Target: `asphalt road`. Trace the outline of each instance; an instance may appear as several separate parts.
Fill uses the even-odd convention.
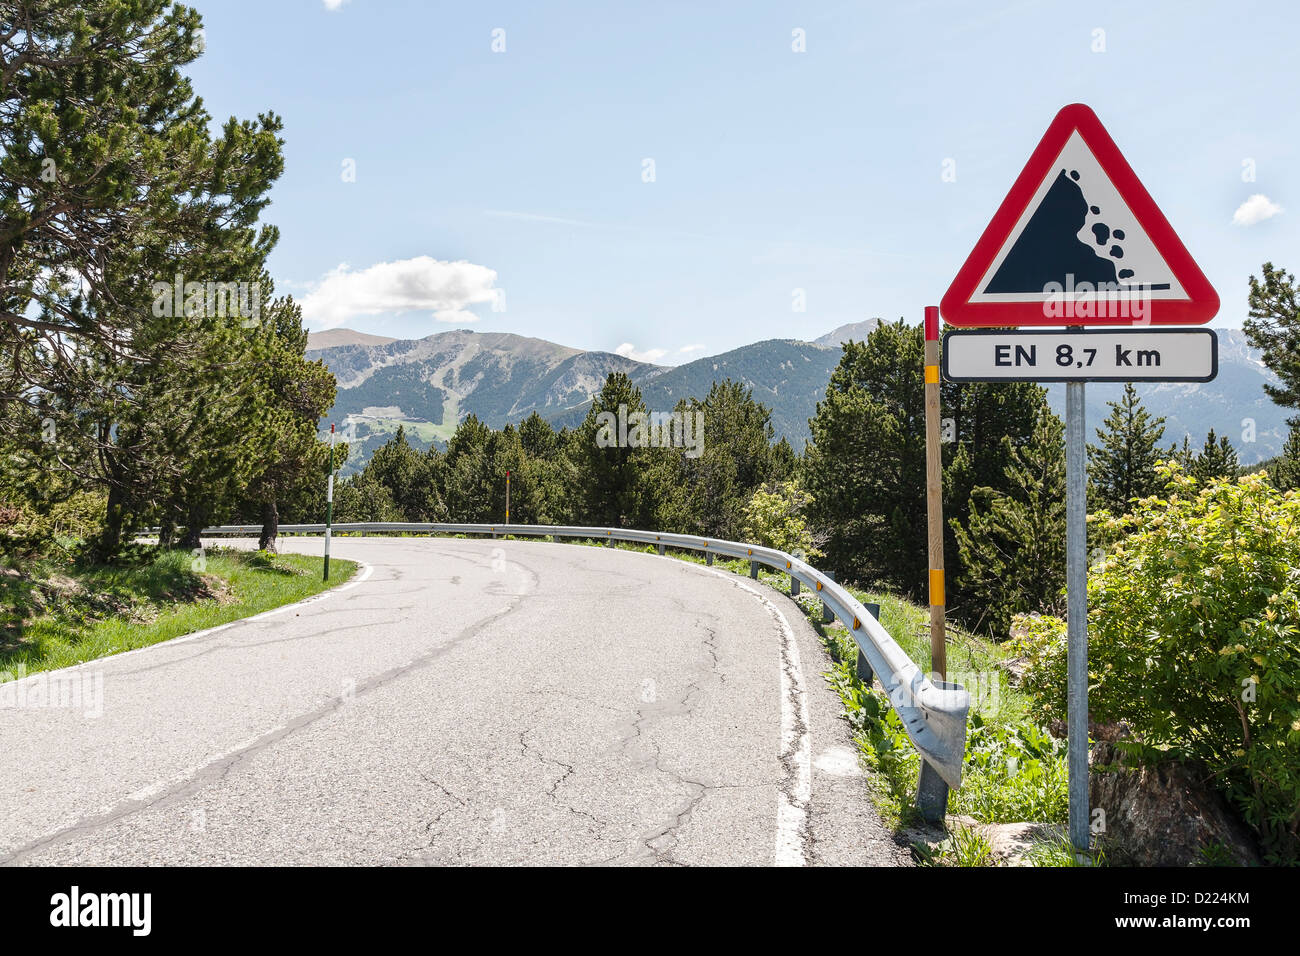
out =
[[[172,642],[23,681],[27,705],[0,709],[0,860],[7,864],[475,864],[899,865],[908,862],[869,804],[837,697],[821,677],[829,664],[811,628],[789,598],[746,579],[668,558],[611,549],[526,541],[336,538],[333,554],[366,563],[354,582],[302,604]],[[290,538],[283,548],[319,554],[320,538]],[[78,706],[39,706],[43,694]]]

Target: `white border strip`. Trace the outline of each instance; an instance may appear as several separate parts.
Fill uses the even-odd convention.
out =
[[[780,666],[781,705],[779,758],[783,767],[793,763],[793,772],[784,780],[785,788],[778,788],[774,859],[775,866],[806,866],[808,862],[805,849],[809,823],[808,815],[812,793],[812,745],[807,693],[797,641],[790,623],[779,607],[746,580],[733,573],[685,562],[678,562],[710,573],[749,593],[761,603],[777,623],[782,635]]]

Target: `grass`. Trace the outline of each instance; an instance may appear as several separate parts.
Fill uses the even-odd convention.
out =
[[[973,828],[959,825],[952,830],[948,838],[933,849],[927,849],[920,854],[920,863],[924,866],[949,867],[985,867],[995,865],[992,845],[983,834]]]
[[[1072,845],[1066,835],[1060,835],[1053,839],[1038,843],[1028,852],[1027,859],[1032,865],[1040,867],[1094,867],[1107,865],[1105,851],[1099,848],[1094,848],[1085,855],[1081,855]]]
[[[59,668],[139,648],[296,602],[347,580],[356,571],[356,563],[333,558],[330,583],[321,582],[322,558],[291,554],[274,555],[220,548],[209,550],[201,562],[184,551],[151,551],[142,561],[117,567],[82,567],[39,564],[19,574],[10,569],[0,574],[0,682],[27,673]]]

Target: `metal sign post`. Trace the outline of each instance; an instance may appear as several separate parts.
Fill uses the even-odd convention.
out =
[[[1087,460],[1085,398],[1086,383],[1069,381],[1066,385],[1066,581],[1067,585],[1068,813],[1070,840],[1076,851],[1085,852],[1089,847],[1089,745],[1087,645]]]

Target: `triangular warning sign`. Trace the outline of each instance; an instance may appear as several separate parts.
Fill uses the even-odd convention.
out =
[[[1057,115],[940,303],[945,321],[955,326],[1188,325],[1207,323],[1218,311],[1219,298],[1089,106],[1073,103]]]

